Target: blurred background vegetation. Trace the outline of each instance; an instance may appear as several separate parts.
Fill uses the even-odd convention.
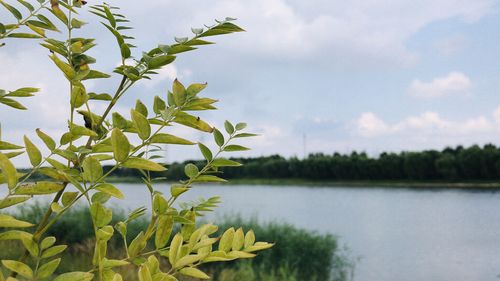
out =
[[[222,217],[215,222],[221,230],[234,226],[242,227],[246,230],[251,228],[256,232],[258,240],[276,242],[275,246],[270,250],[262,252],[253,260],[237,261],[220,264],[206,264],[203,269],[210,273],[213,280],[228,281],[337,281],[350,280],[355,264],[348,250],[338,244],[337,238],[329,234],[322,234],[297,228],[291,225],[277,222],[261,223],[254,219],[242,219],[239,215]],[[65,244],[72,245],[63,253],[64,257],[58,269],[59,272],[82,270],[87,271],[92,258],[94,237],[91,219],[87,207],[80,206],[66,213],[46,234],[58,237],[57,244]],[[33,204],[17,209],[16,214],[18,219],[29,221],[38,221],[46,207],[42,204]],[[9,259],[18,257],[23,248],[17,241],[0,241],[0,259]],[[131,240],[136,236],[140,230],[147,227],[147,218],[145,216],[133,221],[129,224],[128,235]],[[125,256],[121,251],[122,242],[116,234],[109,244],[109,252],[111,257],[117,258]],[[120,267],[125,280],[137,280],[136,273],[130,266]],[[115,209],[114,214],[115,222],[126,219],[126,212]],[[169,267],[163,258],[164,266]]]

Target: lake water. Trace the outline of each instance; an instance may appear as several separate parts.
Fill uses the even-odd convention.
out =
[[[182,196],[182,201],[195,199],[200,196],[206,198],[217,195],[222,196],[223,203],[217,211],[219,215],[237,213],[245,217],[255,216],[261,221],[284,221],[302,228],[339,235],[341,244],[349,246],[351,256],[360,258],[355,265],[354,281],[455,281],[459,280],[484,281],[499,281],[500,271],[500,192],[456,190],[430,190],[371,188],[340,188],[285,186],[204,185],[196,187]],[[126,195],[125,201],[113,201],[118,207],[130,209],[149,204],[148,193],[144,185],[132,184],[120,184]],[[165,194],[169,191],[168,184],[163,184]],[[215,216],[208,219],[217,221]]]

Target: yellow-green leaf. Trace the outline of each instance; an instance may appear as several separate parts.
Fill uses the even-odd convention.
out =
[[[127,168],[132,168],[145,170],[154,171],[165,171],[166,169],[165,167],[157,163],[141,158],[137,157],[132,157],[134,158],[129,158],[125,163],[124,161],[123,166]]]
[[[113,153],[114,157],[117,162],[122,162],[126,160],[129,154],[130,150],[130,144],[127,138],[123,132],[120,129],[116,128],[112,131],[111,139],[111,143],[113,148]]]
[[[181,234],[179,233],[177,233],[172,240],[170,246],[168,259],[169,259],[170,264],[175,264],[178,259],[178,256],[183,242],[183,238]]]
[[[24,141],[27,153],[32,166],[36,166],[40,164],[42,160],[42,156],[40,150],[30,141],[28,137],[24,136]]]
[[[108,183],[102,183],[104,184],[100,184],[94,188],[111,196],[121,199],[125,198],[124,197],[123,193],[116,187],[115,186]]]
[[[6,208],[23,202],[33,197],[30,196],[10,196],[2,200],[0,200],[0,209]]]
[[[40,267],[37,272],[37,278],[43,279],[44,278],[50,277],[55,271],[59,265],[61,260],[61,258],[57,258],[41,266]]]
[[[48,258],[54,256],[63,252],[67,247],[66,245],[58,245],[49,248],[44,251],[41,257],[44,258]]]
[[[243,231],[242,228],[239,228],[235,233],[233,238],[232,247],[232,251],[238,251],[242,249],[244,245],[245,236]]]
[[[59,183],[42,181],[32,184],[28,184],[22,185],[16,190],[16,194],[19,195],[39,195],[56,193],[64,188],[64,185]]]
[[[33,272],[31,268],[27,265],[21,262],[12,260],[2,260],[2,264],[8,269],[12,271],[17,273],[22,276],[29,279],[33,278]]]
[[[173,121],[179,124],[181,124],[202,131],[212,133],[213,129],[210,125],[202,120],[198,117],[193,116],[184,112],[178,112],[175,117]]]
[[[133,109],[131,111],[131,117],[134,124],[138,132],[139,137],[143,140],[144,140],[148,139],[151,133],[151,127],[146,117],[137,111]]]
[[[24,147],[20,146],[6,142],[2,141],[0,141],[0,150],[7,150],[20,149]]]
[[[184,268],[179,271],[182,275],[184,275],[200,279],[208,279],[210,278],[207,274],[200,270],[196,268],[192,267],[186,267],[188,268]]]
[[[7,184],[9,187],[9,189],[16,187],[18,178],[17,177],[17,173],[16,169],[12,163],[9,159],[8,157],[1,153],[0,154],[0,168],[2,171],[2,173],[7,180]]]
[[[159,219],[158,220],[158,225],[155,237],[155,245],[157,249],[162,248],[166,245],[170,237],[173,227],[173,216],[171,215],[160,215]]]
[[[0,215],[0,227],[11,228],[24,228],[33,226],[33,224],[31,223],[15,219],[15,218],[9,215],[1,214]]]
[[[56,65],[64,74],[68,80],[71,80],[75,78],[76,74],[75,70],[68,64],[59,59],[58,55],[52,54],[50,57]]]
[[[103,174],[103,170],[99,160],[91,156],[88,157],[84,159],[82,166],[84,171],[83,174],[84,179],[91,182],[95,182],[101,178]]]
[[[221,251],[227,252],[232,248],[233,240],[235,233],[234,227],[233,229],[232,227],[230,228],[224,232],[219,242],[219,248],[217,248]]]
[[[157,143],[172,144],[187,145],[191,145],[195,144],[195,143],[185,139],[169,134],[163,133],[159,133],[150,138],[151,143]]]
[[[87,272],[68,272],[70,273],[65,273],[60,275],[53,280],[54,281],[91,281],[93,278],[94,274]]]
[[[148,267],[144,264],[140,266],[138,273],[139,281],[153,281],[153,279],[150,272]]]

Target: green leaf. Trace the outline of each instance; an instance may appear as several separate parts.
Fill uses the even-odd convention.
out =
[[[72,202],[75,200],[79,193],[77,192],[65,192],[62,196],[61,203],[62,201],[63,206],[67,206]]]
[[[116,128],[112,131],[111,139],[111,143],[113,148],[113,153],[114,157],[117,162],[121,162],[125,161],[128,157],[130,150],[130,144],[127,138],[123,132],[120,129]]]
[[[198,146],[204,157],[207,161],[211,161],[213,159],[213,155],[209,148],[203,144],[202,143],[198,143]]]
[[[31,12],[33,12],[35,9],[31,4],[25,1],[21,0],[16,0],[20,3],[25,7]]]
[[[148,63],[149,70],[150,69],[158,69],[173,62],[176,58],[175,56],[169,55],[159,55],[161,56],[156,56],[150,59]]]
[[[37,272],[37,278],[39,278],[41,279],[50,277],[55,271],[59,265],[61,260],[61,258],[57,258],[41,266],[40,267]]]
[[[182,268],[179,272],[180,274],[196,278],[201,279],[210,279],[210,278],[207,274],[200,270],[194,267],[185,267],[187,268]]]
[[[150,142],[153,143],[176,144],[181,145],[191,145],[195,144],[195,143],[185,139],[172,135],[164,133],[159,133],[151,137]]]
[[[8,269],[19,274],[20,275],[26,278],[32,279],[33,277],[33,272],[31,268],[27,265],[21,262],[16,261],[12,260],[2,260],[2,264]]]
[[[109,94],[105,93],[99,94],[93,93],[89,93],[89,99],[92,100],[109,101],[113,100],[112,99],[112,98]]]
[[[102,263],[102,264],[104,268],[110,268],[127,265],[130,264],[128,261],[121,260],[107,259],[105,257]]]
[[[120,49],[122,58],[126,59],[130,57],[131,56],[131,52],[130,48],[127,43],[123,43],[120,45]]]
[[[113,185],[106,183],[102,183],[104,184],[100,184],[94,188],[109,195],[120,199],[124,199],[124,196],[122,192],[118,188]]]
[[[230,135],[234,133],[234,127],[227,119],[224,123],[224,125],[226,132]]]
[[[205,84],[192,84],[188,87],[186,91],[188,96],[190,97],[194,97],[195,96],[207,87],[207,83],[203,83]]]
[[[33,226],[33,224],[24,221],[18,220],[11,216],[10,215],[0,214],[0,227],[9,228],[24,228]]]
[[[40,150],[27,138],[29,137],[24,136],[24,141],[27,153],[30,161],[33,167],[37,166],[41,163],[42,159],[42,156]]]
[[[200,255],[186,255],[178,260],[174,266],[174,268],[179,269],[177,268],[182,268],[188,265],[191,265],[197,262],[202,259],[202,256]]]
[[[13,165],[8,158],[8,157],[1,153],[0,154],[0,168],[2,172],[2,173],[7,180],[7,182],[9,189],[14,189],[18,182],[17,172],[16,168]]]
[[[153,171],[165,171],[166,169],[165,167],[159,164],[142,158],[134,157],[133,158],[129,158],[126,162],[123,163],[123,167],[130,168],[146,170]]]
[[[90,210],[92,216],[95,223],[97,227],[101,227],[105,226],[111,221],[112,217],[112,213],[111,209],[106,208],[101,204],[97,202],[96,202],[91,205]]]
[[[247,124],[245,123],[237,123],[235,127],[235,128],[237,131],[245,129],[247,126]]]
[[[183,238],[181,234],[179,233],[177,233],[172,240],[170,244],[169,254],[168,258],[171,265],[175,264],[178,259],[182,245],[183,241]]]
[[[239,138],[252,137],[259,136],[258,134],[246,133],[240,133],[238,134],[237,134],[233,137],[235,138]]]
[[[191,163],[190,163],[186,165],[184,169],[186,176],[189,176],[187,177],[192,178],[198,175],[199,171],[198,167],[195,165]]]
[[[99,79],[107,78],[111,77],[110,75],[96,70],[90,70],[90,72],[81,80]]]
[[[175,79],[173,83],[173,87],[172,91],[174,99],[175,104],[178,106],[179,106],[183,105],[186,100],[186,95],[187,97],[186,90],[183,84],[181,83],[176,79]]]
[[[53,280],[54,281],[92,281],[94,274],[87,272],[72,272],[68,273],[65,273],[60,275]]]
[[[70,131],[71,135],[75,137],[84,136],[97,137],[98,135],[97,133],[92,130],[85,127],[74,124],[70,124]]]
[[[166,109],[166,105],[165,101],[160,98],[159,96],[155,96],[154,99],[153,110],[155,114],[160,114],[161,112],[162,111]]]
[[[227,253],[232,247],[233,241],[235,234],[235,229],[232,227],[231,227],[224,232],[220,239],[219,244],[219,250]]]
[[[139,281],[153,281],[153,279],[150,272],[148,267],[144,264],[140,266],[138,272]]]
[[[223,135],[218,129],[214,128],[213,135],[214,135],[214,139],[216,143],[219,147],[223,146],[225,141]]]
[[[170,238],[171,233],[173,228],[173,216],[169,215],[160,215],[158,219],[158,224],[156,233],[155,238],[155,243],[156,249],[158,249],[162,248],[166,245]]]
[[[23,106],[23,105],[16,101],[12,99],[3,97],[0,97],[0,103],[1,103],[10,107],[21,110],[26,110],[27,108]]]
[[[138,132],[139,137],[143,140],[144,140],[148,139],[151,133],[151,127],[146,117],[137,111],[133,109],[132,108],[131,113],[132,120]]]
[[[195,181],[198,182],[227,182],[226,180],[213,175],[202,175],[198,177],[197,177]]]
[[[144,233],[142,230],[134,239],[130,244],[128,248],[128,252],[130,257],[134,257],[138,255],[137,254],[145,248],[147,242],[145,238]]]
[[[157,215],[163,214],[167,211],[168,207],[168,205],[167,201],[160,193],[156,193],[153,198],[153,210]]]
[[[36,129],[36,132],[39,137],[51,151],[55,149],[56,148],[56,144],[54,140],[49,136],[43,132],[39,129]]]
[[[173,197],[177,197],[188,190],[190,189],[188,188],[184,185],[177,184],[173,184],[171,187],[171,194]]]
[[[112,122],[114,127],[116,128],[123,129],[127,128],[127,120],[122,116],[119,113],[115,112],[112,115]]]
[[[67,247],[66,245],[57,245],[52,247],[51,247],[43,251],[41,258],[49,258],[59,254],[63,252]]]
[[[33,197],[30,196],[10,196],[6,198],[5,198],[2,200],[0,200],[0,209],[6,208],[12,206],[26,201]]]
[[[245,236],[243,231],[242,228],[239,228],[235,233],[233,238],[232,247],[232,251],[239,251],[243,248],[245,240]]]
[[[24,147],[20,146],[6,142],[2,141],[0,141],[0,150],[7,150],[20,149]]]
[[[219,159],[215,159],[212,163],[213,166],[218,167],[234,167],[241,166],[242,164],[238,162],[232,160],[220,158]]]
[[[88,157],[84,159],[82,166],[84,171],[82,175],[84,179],[91,182],[95,182],[101,178],[103,174],[103,170],[99,160],[91,156]]]
[[[230,152],[237,151],[245,151],[250,150],[249,148],[239,145],[229,145],[224,148],[224,151]]]
[[[148,110],[147,108],[142,101],[138,99],[136,102],[135,109],[135,110],[141,114],[146,117],[148,116]]]
[[[85,87],[81,84],[73,86],[71,93],[70,103],[73,108],[78,108],[85,104],[88,101],[89,97],[87,94]]]
[[[14,7],[8,4],[3,1],[0,1],[0,5],[1,3],[17,20],[21,20],[23,16],[22,16],[21,12]]]
[[[71,81],[72,80],[75,78],[76,74],[75,70],[68,64],[59,59],[58,55],[52,54],[53,55],[49,56],[60,70],[63,72],[67,79]]]
[[[9,230],[11,231],[7,231],[0,233],[0,240],[25,240],[32,239],[33,235],[30,233],[24,231],[14,230]]]
[[[44,238],[40,244],[41,249],[44,250],[52,246],[53,246],[56,241],[56,238],[54,236],[51,236]]]
[[[210,125],[205,122],[198,117],[193,116],[184,112],[178,112],[173,121],[173,122],[187,126],[202,131],[212,133],[213,129]]]
[[[16,195],[39,195],[56,193],[64,188],[64,185],[59,183],[51,182],[42,181],[32,184],[26,184],[22,185],[17,189],[16,190]]]

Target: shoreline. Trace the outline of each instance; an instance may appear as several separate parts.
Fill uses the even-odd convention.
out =
[[[227,183],[220,183],[226,185],[271,185],[276,186],[280,185],[295,186],[306,186],[329,187],[350,187],[354,188],[361,187],[374,187],[397,188],[407,188],[444,189],[453,189],[500,190],[500,181],[458,181],[454,182],[446,181],[413,181],[365,180],[351,180],[333,181],[294,179],[229,179]],[[139,178],[128,177],[126,178],[110,177],[108,182],[117,183],[142,183]],[[165,183],[170,181],[161,181]]]

